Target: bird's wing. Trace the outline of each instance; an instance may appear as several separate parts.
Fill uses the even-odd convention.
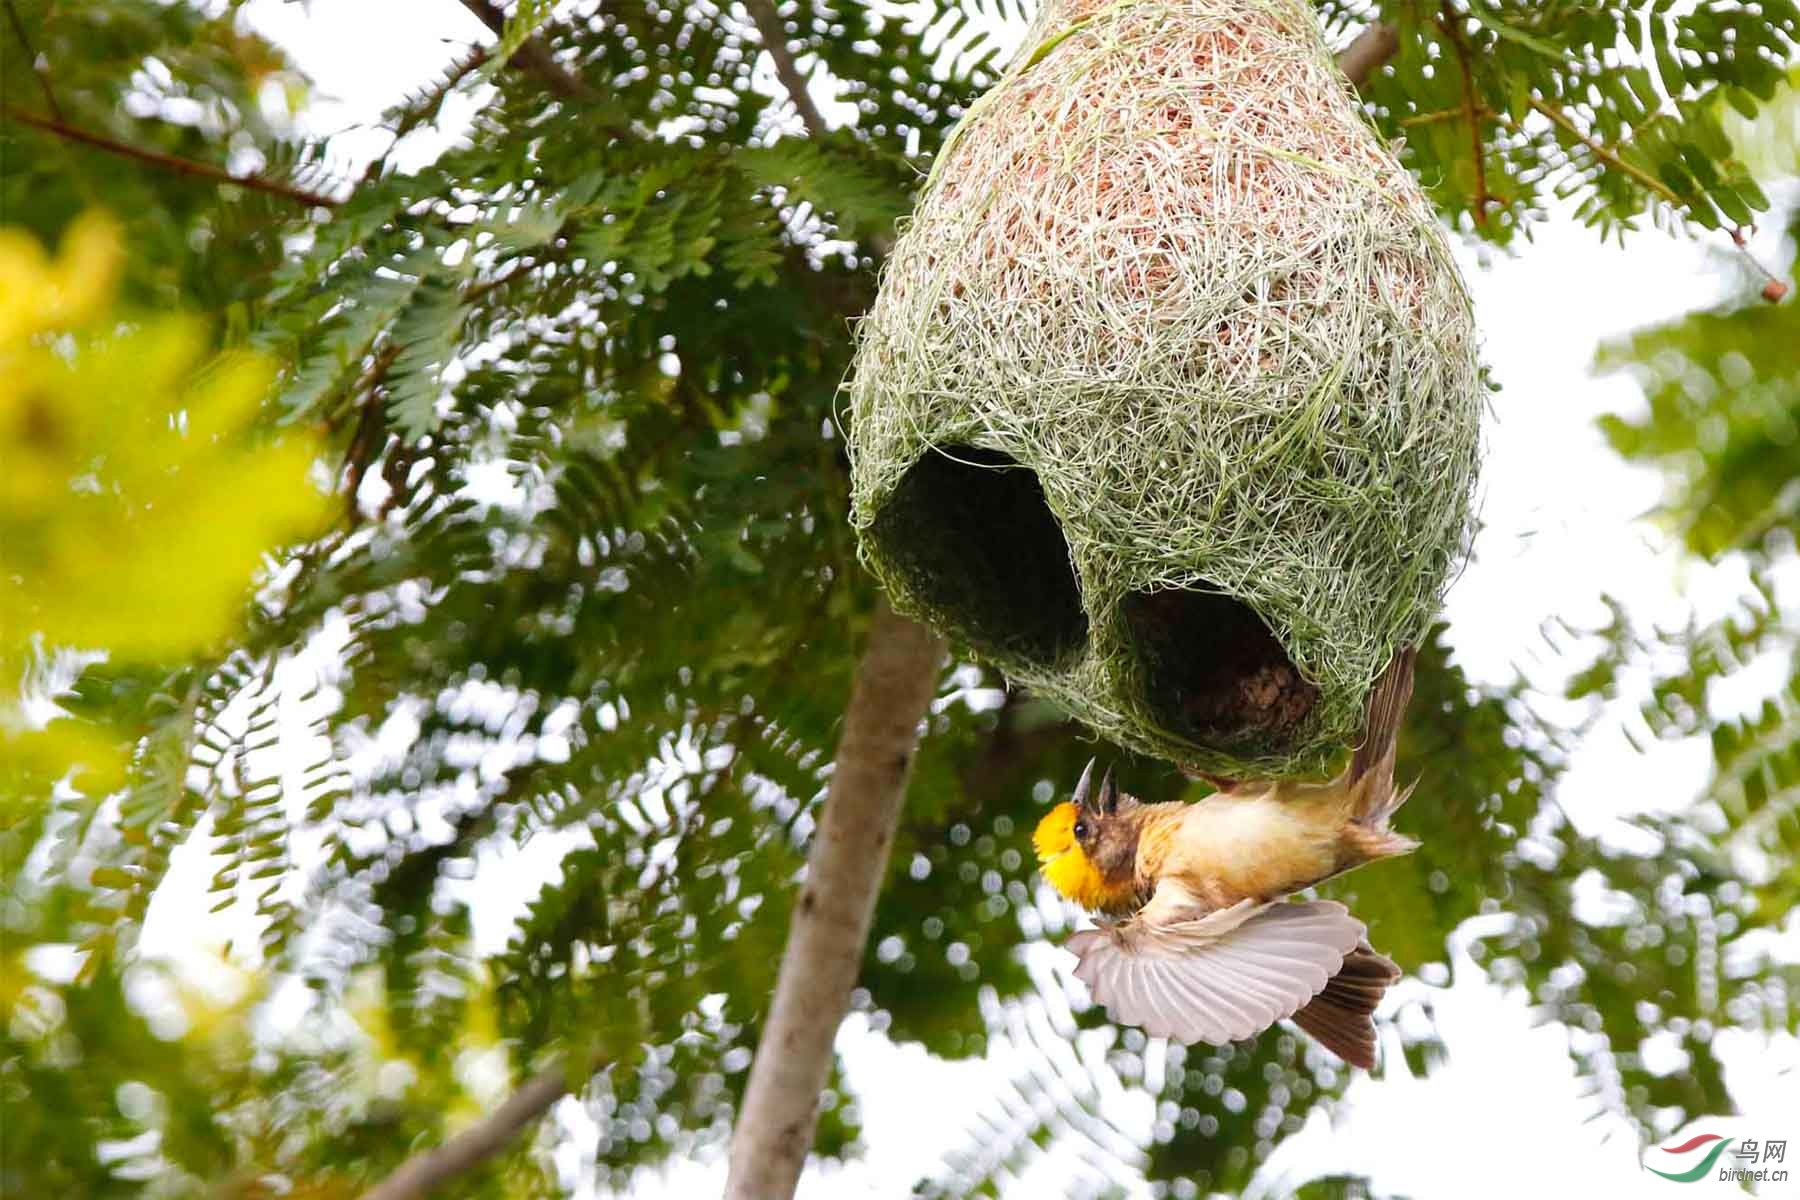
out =
[[[1190,896],[1181,889],[1159,904],[1172,881],[1159,885],[1155,898],[1135,917],[1110,928],[1077,932],[1066,944],[1080,959],[1075,972],[1114,1021],[1141,1027],[1147,1034],[1218,1045],[1248,1038],[1298,1011],[1321,992],[1362,938],[1365,929],[1342,905],[1328,901],[1259,903],[1251,900],[1195,919]]]

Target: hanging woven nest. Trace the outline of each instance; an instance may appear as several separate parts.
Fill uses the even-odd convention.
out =
[[[918,615],[1121,744],[1221,773],[1304,774],[1358,735],[1364,697],[1394,649],[1421,636],[1467,541],[1481,404],[1472,306],[1422,191],[1369,128],[1303,0],[1049,0],[1015,62],[957,127],[889,261],[878,299],[862,325],[849,393],[853,516],[865,560],[902,610]]]

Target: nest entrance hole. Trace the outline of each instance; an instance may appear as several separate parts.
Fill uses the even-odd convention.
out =
[[[874,520],[868,533],[883,555],[904,574],[916,595],[974,648],[1052,667],[1084,649],[1089,630],[1066,540],[1036,474],[1002,452],[952,444],[925,453],[907,471]]]
[[[1253,609],[1223,592],[1203,587],[1128,593],[1121,607],[1133,654],[1138,658],[1150,711],[1169,732],[1215,750],[1241,754],[1279,754],[1295,746],[1320,696],[1317,688],[1303,677],[1269,627]]]

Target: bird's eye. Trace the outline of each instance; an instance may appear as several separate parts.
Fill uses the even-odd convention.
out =
[[[1078,821],[1074,826],[1074,833],[1077,839],[1085,839],[1088,835],[1088,825],[1083,821]]]

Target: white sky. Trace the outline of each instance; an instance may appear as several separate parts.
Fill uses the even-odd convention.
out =
[[[1593,233],[1559,220],[1513,256],[1461,247],[1491,366],[1501,384],[1488,434],[1483,534],[1447,605],[1458,659],[1476,680],[1501,683],[1520,670],[1551,691],[1571,669],[1538,634],[1546,616],[1598,622],[1602,593],[1621,594],[1643,616],[1718,612],[1733,601],[1741,572],[1681,565],[1635,519],[1656,501],[1657,480],[1623,465],[1603,444],[1593,422],[1598,414],[1639,408],[1639,392],[1627,378],[1594,379],[1588,368],[1599,340],[1718,299],[1723,289],[1707,247],[1654,232],[1603,248]],[[1389,1052],[1377,1077],[1357,1079],[1334,1124],[1318,1112],[1302,1132],[1283,1141],[1258,1179],[1259,1194],[1276,1196],[1317,1172],[1368,1173],[1379,1191],[1417,1196],[1662,1195],[1670,1185],[1638,1170],[1636,1140],[1616,1119],[1589,1121],[1595,1105],[1580,1095],[1560,1026],[1533,1027],[1520,997],[1502,995],[1460,951],[1443,988],[1408,978],[1390,1000],[1387,1012],[1428,995],[1449,1048],[1449,1062],[1427,1081],[1411,1078],[1399,1053]],[[459,48],[486,33],[456,0],[313,0],[303,5],[257,0],[246,11],[256,28],[286,46],[317,85],[319,101],[306,117],[312,129],[339,134],[332,151],[352,170],[388,140],[372,126],[382,109],[433,76]],[[964,1138],[1003,1080],[1004,1045],[986,1062],[945,1063],[871,1033],[853,1016],[838,1038],[864,1122],[867,1153],[859,1163],[805,1180],[803,1197],[900,1196]],[[1636,704],[1627,698],[1584,746],[1558,795],[1584,832],[1603,832],[1621,813],[1685,805],[1705,781],[1709,756],[1704,743],[1631,750],[1621,732]],[[1701,1120],[1688,1131],[1796,1139],[1793,1175],[1800,1174],[1800,1044],[1791,1036],[1770,1043],[1733,1032],[1723,1047],[1742,1117]],[[153,910],[142,948],[199,966],[233,930],[224,918],[205,918],[204,870],[179,872]],[[476,914],[481,942],[496,947],[566,844],[540,839],[484,877],[514,881],[513,894]],[[717,1193],[724,1165],[713,1162],[674,1165],[638,1190],[648,1197]],[[588,1121],[579,1105],[564,1100],[556,1117],[571,1137],[558,1158],[578,1181]],[[1147,1140],[1153,1115],[1142,1100],[1113,1096],[1105,1104],[1121,1128]],[[1020,1192],[1055,1194],[1070,1160],[1063,1155],[1030,1176]],[[1040,944],[1029,961],[1047,972],[1063,952]],[[1701,1183],[1686,1195],[1742,1194],[1732,1185]],[[1757,246],[1765,263],[1789,261],[1766,236]],[[1800,1182],[1760,1193],[1800,1196]],[[761,85],[774,91],[765,57]]]

